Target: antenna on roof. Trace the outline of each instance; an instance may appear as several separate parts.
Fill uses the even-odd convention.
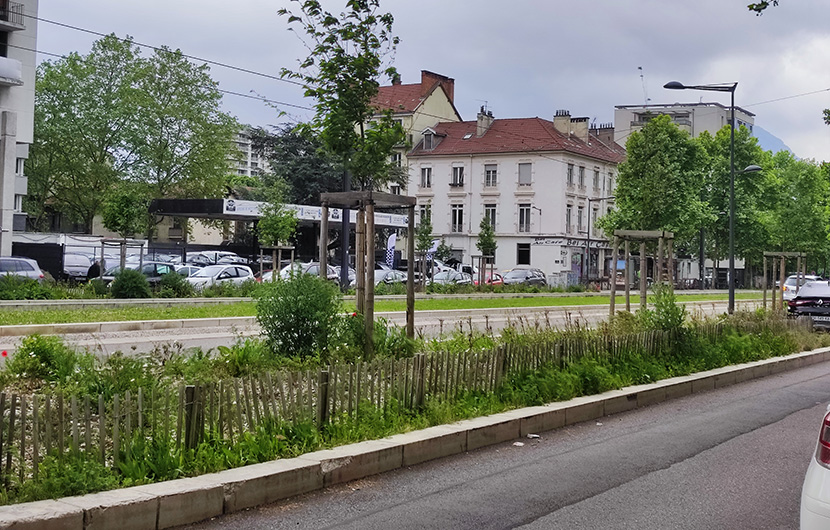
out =
[[[642,66],[639,66],[638,69],[640,73],[640,76],[642,87],[644,99],[644,105],[648,105],[651,100],[648,98],[646,84],[644,76],[644,72]]]
[[[481,102],[484,104],[481,108],[481,112],[482,114],[486,114],[488,111],[488,101],[486,100],[480,100],[476,99],[475,101]]]

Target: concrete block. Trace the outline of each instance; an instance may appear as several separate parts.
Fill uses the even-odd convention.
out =
[[[735,372],[730,370],[731,371],[724,371],[713,376],[714,384],[714,388],[720,388],[732,385],[736,383],[736,376]]]
[[[327,450],[319,451],[305,455],[299,458],[320,463],[323,478],[323,484],[327,486],[342,483],[393,470],[402,467],[403,457],[403,444],[386,439],[362,442]]]
[[[100,325],[100,332],[139,331],[146,329],[143,321],[125,321],[121,322],[102,322]]]
[[[714,378],[710,376],[704,376],[706,377],[697,378],[692,381],[692,392],[697,393],[714,389]]]
[[[741,383],[749,380],[753,378],[753,373],[751,365],[743,365],[738,369],[734,370],[735,379],[735,383]]]
[[[664,402],[666,399],[666,389],[662,386],[658,386],[658,387],[638,392],[636,397],[637,407],[643,407]]]
[[[776,359],[769,364],[769,375],[773,375],[776,374],[781,373],[787,370],[787,364],[780,359]]]
[[[568,408],[566,409],[565,418],[566,425],[570,425],[599,418],[605,415],[604,408],[604,401],[595,397],[582,397],[580,398],[575,398],[567,402]]]
[[[157,529],[164,529],[176,526],[196,523],[209,518],[222,515],[224,503],[224,488],[221,482],[217,481],[214,475],[175,480],[136,487],[136,491],[157,497],[159,503]]]
[[[297,458],[293,458],[252,465],[220,472],[204,477],[220,482],[224,489],[224,513],[234,512],[259,505],[273,502],[323,488],[323,478],[320,462]]]
[[[604,415],[611,415],[635,409],[637,406],[637,392],[630,392],[614,391],[602,394],[602,396],[606,396],[604,407]]]
[[[465,421],[459,423],[467,429],[467,450],[472,451],[479,448],[488,446],[519,438],[521,430],[521,416],[507,413],[503,413]]]
[[[385,440],[402,444],[402,466],[412,466],[428,461],[462,453],[467,450],[467,431],[455,425],[438,426],[403,434],[391,436]]]
[[[530,433],[536,434],[560,428],[565,425],[565,409],[560,406],[543,406],[541,407],[532,407],[532,414],[530,414],[520,420],[520,437],[525,437]]]
[[[41,501],[4,506],[0,507],[0,529],[19,530],[84,530],[84,513],[82,509],[56,500],[45,500]]]
[[[753,378],[761,378],[770,375],[771,371],[770,362],[764,362],[761,364],[755,365],[752,369]]]
[[[693,391],[693,381],[689,380],[681,381],[665,387],[666,400],[671,400],[691,395]]]
[[[55,324],[51,325],[52,329],[49,333],[56,334],[90,333],[98,333],[100,330],[101,323],[74,323],[70,324]]]
[[[214,318],[203,318],[199,319],[187,319],[182,321],[182,328],[205,328],[220,327],[221,323],[220,319]]]
[[[145,321],[145,329],[159,330],[162,329],[179,329],[183,327],[182,320],[153,320],[149,321]]]
[[[47,334],[51,333],[51,325],[11,325],[9,326],[0,326],[0,335],[5,336],[25,336],[35,334]]]
[[[64,498],[60,501],[74,507],[82,509],[84,513],[84,530],[143,530],[156,528],[158,509],[158,497],[137,491],[133,488],[127,488],[80,496]]]

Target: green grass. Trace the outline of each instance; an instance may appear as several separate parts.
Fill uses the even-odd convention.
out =
[[[14,325],[145,320],[170,320],[206,318],[256,316],[255,302],[246,301],[232,304],[198,305],[181,305],[169,307],[126,307],[118,308],[52,309],[3,311],[0,315],[0,325]],[[607,296],[552,296],[542,297],[514,298],[439,298],[416,300],[416,310],[439,310],[532,307],[557,307],[568,306],[607,305],[610,300]],[[406,300],[376,300],[375,312],[405,311]],[[727,294],[701,295],[687,295],[677,294],[677,302],[704,301],[718,301],[727,299]],[[737,293],[736,298],[740,300],[759,299],[758,293]],[[351,311],[355,307],[353,302],[346,302],[344,310]],[[639,304],[639,296],[631,295],[632,304]],[[617,306],[624,304],[624,297],[617,296]]]

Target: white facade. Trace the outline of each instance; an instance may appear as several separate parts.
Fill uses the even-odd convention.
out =
[[[605,275],[605,255],[610,253],[608,242],[596,228],[596,220],[607,212],[614,199],[605,199],[614,193],[617,162],[561,150],[499,153],[433,154],[420,150],[410,154],[410,168],[415,184],[410,194],[418,198],[418,216],[423,216],[428,207],[435,237],[444,239],[463,263],[473,263],[472,256],[481,255],[476,246],[482,217],[494,218],[494,229],[498,245],[494,263],[498,270],[506,270],[522,264],[542,269],[553,283],[565,283],[583,279],[588,239],[593,251],[592,276]],[[588,215],[592,233],[588,238]]]
[[[236,141],[236,147],[238,151],[238,155],[230,162],[231,171],[242,176],[257,176],[266,173],[270,173],[271,169],[267,159],[259,153],[254,150],[251,139],[250,127],[245,127],[237,134]]]
[[[26,216],[22,208],[22,200],[27,192],[28,183],[24,171],[24,163],[28,156],[29,146],[33,140],[34,104],[36,59],[34,50],[36,49],[38,0],[23,0],[19,2],[5,2],[0,5],[0,255],[11,255],[12,232],[25,230]]]
[[[614,122],[615,126],[615,142],[624,145],[628,137],[632,132],[640,130],[651,119],[659,115],[668,115],[679,128],[689,133],[693,137],[697,137],[702,131],[707,131],[714,136],[721,129],[730,123],[730,107],[717,103],[685,103],[616,106]],[[735,120],[738,127],[742,125],[748,128],[751,133],[754,125],[754,114],[735,106]]]

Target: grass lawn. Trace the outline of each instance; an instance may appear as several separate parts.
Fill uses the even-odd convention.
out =
[[[239,302],[234,304],[201,305],[197,306],[182,305],[171,307],[137,307],[117,308],[55,309],[4,311],[0,314],[0,325],[40,324],[115,321],[152,320],[170,320],[246,316],[256,316],[255,302]],[[455,298],[416,300],[416,310],[441,310],[554,306],[607,305],[609,298],[601,296],[573,296],[565,297],[553,295],[549,297],[517,298],[491,298],[485,299]],[[406,305],[405,300],[377,300],[375,304],[375,312],[404,311]],[[726,300],[727,294],[700,295],[686,295],[678,294],[676,299],[680,302]],[[735,294],[737,299],[758,299],[757,293],[739,293]],[[639,296],[631,295],[631,303],[639,303]],[[346,310],[354,310],[353,302],[346,302]],[[617,304],[624,304],[624,297],[618,295]]]

